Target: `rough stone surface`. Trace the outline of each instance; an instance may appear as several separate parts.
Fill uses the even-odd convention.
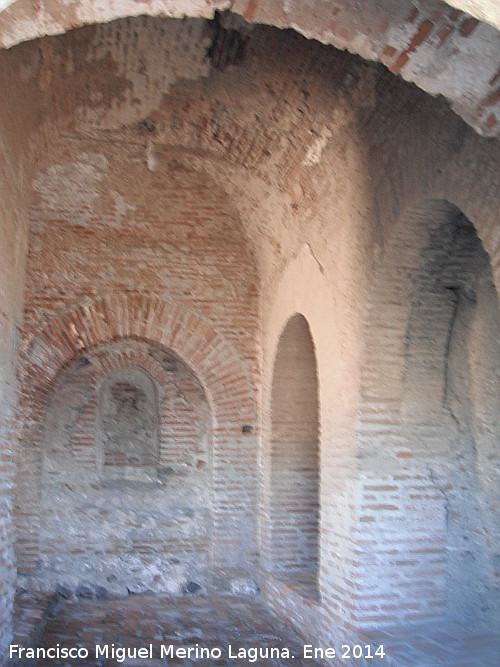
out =
[[[255,595],[259,590],[259,588],[255,581],[249,578],[235,578],[230,581],[229,588],[232,594],[237,595]]]

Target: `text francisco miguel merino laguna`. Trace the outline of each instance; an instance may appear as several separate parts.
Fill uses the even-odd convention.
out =
[[[187,647],[176,646],[172,644],[129,648],[109,644],[95,645],[93,657],[89,648],[76,646],[70,647],[57,645],[52,647],[27,648],[13,643],[10,647],[10,659],[41,659],[48,660],[100,658],[114,660],[119,663],[132,659],[139,659],[168,658],[218,660],[222,657],[235,658],[253,663],[267,659],[287,659],[299,657],[303,659],[331,659],[337,657],[337,653],[334,647],[318,648],[308,644],[303,645],[300,655],[294,655],[288,647],[235,647],[230,644],[226,647],[204,647],[198,644]],[[379,646],[377,651],[369,645],[351,647],[343,644],[342,649],[342,657],[362,657],[354,655],[356,649],[361,649],[365,657],[383,656],[383,646]],[[346,650],[352,653],[351,655],[346,655]]]

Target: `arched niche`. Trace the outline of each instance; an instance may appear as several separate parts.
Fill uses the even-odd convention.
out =
[[[115,370],[106,377],[99,390],[99,397],[97,419],[97,462],[102,476],[132,479],[151,478],[156,476],[159,450],[159,410],[157,390],[153,381],[144,371],[136,367]]]
[[[44,417],[40,490],[40,543],[38,572],[23,580],[26,585],[51,590],[60,585],[74,591],[87,590],[88,594],[101,594],[105,588],[112,596],[147,590],[178,595],[192,578],[203,587],[210,585],[213,554],[214,490],[212,467],[213,432],[211,411],[200,381],[183,360],[158,344],[128,338],[102,345],[73,360],[59,375],[52,389]]]
[[[301,314],[296,314],[288,320],[279,340],[273,371],[271,404],[270,521],[271,569],[276,576],[308,595],[317,589],[319,537],[319,418],[318,381],[315,349],[308,323]]]
[[[127,293],[114,292],[90,302],[83,303],[60,315],[39,331],[25,351],[22,377],[23,395],[20,408],[24,427],[21,438],[16,502],[18,570],[23,573],[40,573],[40,538],[41,516],[40,489],[44,455],[44,433],[45,417],[59,379],[75,362],[85,367],[90,356],[95,353],[97,359],[102,346],[112,346],[123,341],[138,341],[156,348],[157,352],[143,354],[140,365],[156,380],[155,370],[158,364],[169,366],[169,354],[184,362],[195,378],[198,393],[204,397],[210,427],[200,452],[197,437],[186,437],[193,423],[182,396],[172,395],[173,403],[183,415],[183,422],[170,423],[160,415],[160,423],[167,426],[160,433],[160,463],[168,476],[170,469],[180,472],[190,465],[211,480],[203,500],[213,507],[213,531],[208,555],[200,548],[197,538],[190,542],[192,553],[198,551],[203,562],[226,567],[244,567],[255,554],[257,434],[243,429],[245,425],[255,426],[257,422],[255,395],[248,378],[248,372],[236,349],[204,319],[178,303],[147,294],[138,297]],[[81,412],[81,427],[74,434],[70,453],[95,468],[95,435],[89,435],[95,427],[95,406],[91,402]],[[179,497],[186,498],[185,487],[179,482],[178,489]],[[183,436],[188,446],[171,446],[179,441]],[[131,365],[127,357],[116,364]],[[114,366],[105,361],[106,374]],[[227,486],[228,477],[235,480],[234,486]],[[160,400],[161,410],[167,404]]]

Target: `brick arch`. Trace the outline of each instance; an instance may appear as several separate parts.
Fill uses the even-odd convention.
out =
[[[397,450],[405,436],[397,430],[402,397],[402,370],[404,339],[409,310],[410,292],[413,277],[419,268],[421,252],[426,247],[431,233],[452,216],[463,212],[473,224],[490,257],[496,290],[500,288],[500,242],[495,219],[491,216],[484,216],[477,220],[469,217],[467,207],[462,208],[448,199],[432,199],[428,198],[409,207],[396,223],[384,253],[376,269],[368,299],[364,331],[364,351],[361,378],[360,420],[358,426],[358,448],[368,454],[366,449],[374,440],[385,443],[385,449]]]
[[[476,178],[471,178],[465,165],[462,169],[448,170],[432,195],[434,201],[446,201],[461,211],[473,225],[480,240],[489,257],[496,289],[500,296],[500,217],[498,207],[498,191],[496,183],[498,176],[494,166],[487,164],[489,177],[486,181],[484,193],[478,191]],[[418,207],[418,203],[413,205],[414,210]]]
[[[498,247],[494,216],[483,216],[478,223],[468,215],[475,209],[463,210],[448,198],[428,198],[407,209],[396,223],[372,280],[363,332],[364,347],[361,370],[359,414],[356,431],[357,441],[358,496],[355,534],[359,554],[354,579],[361,593],[357,598],[356,619],[364,627],[442,619],[446,604],[446,579],[444,566],[447,556],[447,502],[445,493],[436,481],[425,446],[416,451],[405,415],[409,404],[405,394],[406,333],[411,313],[413,281],[422,267],[422,253],[428,246],[435,231],[458,216],[466,216],[473,225],[489,256],[497,293],[500,283],[499,266],[491,261]],[[429,439],[423,425],[420,437]]]
[[[157,388],[161,396],[162,388],[168,381],[169,375],[159,362],[145,352],[134,350],[127,350],[117,354],[109,355],[99,359],[100,362],[93,379],[93,384],[97,390],[104,379],[114,370],[136,366],[145,371],[157,384]]]
[[[398,12],[381,8],[375,0],[367,0],[364,12],[347,2],[318,6],[313,14],[306,11],[307,5],[303,2],[294,3],[294,7],[284,11],[281,0],[269,0],[265,3],[256,2],[230,3],[225,0],[213,0],[209,3],[201,3],[197,0],[185,0],[180,4],[165,0],[124,0],[116,5],[89,1],[75,0],[69,8],[64,0],[52,0],[49,13],[43,5],[31,5],[26,2],[17,2],[0,13],[0,47],[7,48],[19,42],[52,34],[59,34],[84,25],[110,22],[116,19],[141,15],[213,18],[215,10],[226,11],[229,3],[233,12],[251,23],[261,23],[283,28],[292,28],[307,37],[331,44],[339,49],[356,53],[365,59],[383,63],[393,74],[401,74],[424,90],[437,94],[443,93],[455,108],[472,126],[480,128],[484,134],[498,136],[498,120],[494,107],[495,98],[487,83],[491,75],[483,74],[485,57],[480,40],[468,38],[480,22],[461,11],[444,12],[437,1],[430,1],[416,12],[410,0],[401,0]],[[431,64],[438,63],[444,54],[438,49],[453,34],[455,49],[446,58],[459,63],[464,54],[477,72],[475,88],[471,98],[470,85],[463,87],[457,81],[452,87],[439,68],[429,67],[429,56]],[[483,23],[482,30],[487,32],[489,41],[496,39],[495,28]],[[497,12],[488,12],[487,19],[495,26],[500,20]],[[470,3],[464,7],[464,1],[454,0],[467,11],[472,12]],[[427,45],[424,58],[418,48],[423,42]],[[475,14],[484,19],[484,10]]]
[[[275,281],[272,294],[263,324],[263,371],[262,466],[261,485],[262,511],[260,519],[260,532],[262,563],[267,573],[262,583],[267,602],[281,615],[291,619],[299,626],[318,630],[316,613],[320,604],[330,610],[343,609],[343,600],[339,601],[339,588],[332,593],[327,583],[340,577],[339,569],[344,565],[340,556],[344,529],[343,498],[341,493],[332,494],[330,484],[339,489],[345,467],[348,416],[352,395],[346,387],[352,383],[344,355],[340,354],[342,347],[337,306],[325,270],[308,244],[304,244],[288,262]],[[319,465],[321,481],[319,485],[320,523],[317,586],[294,584],[277,577],[271,566],[272,555],[271,532],[272,517],[271,506],[271,486],[272,395],[274,367],[281,335],[290,319],[299,312],[307,322],[315,350],[318,387]],[[345,603],[351,599],[348,592]]]
[[[255,540],[256,437],[257,417],[255,395],[248,378],[248,370],[233,346],[206,321],[182,305],[150,295],[115,293],[82,303],[55,318],[42,330],[23,345],[20,370],[21,390],[19,416],[22,433],[18,472],[17,514],[18,518],[18,563],[21,570],[36,570],[38,556],[37,513],[41,464],[41,436],[46,405],[59,373],[75,358],[97,349],[100,345],[126,338],[157,344],[169,349],[188,365],[200,382],[209,402],[212,414],[214,470],[214,563],[238,565],[250,558]],[[251,425],[251,430],[243,429],[243,425]],[[233,477],[235,484],[227,484]]]

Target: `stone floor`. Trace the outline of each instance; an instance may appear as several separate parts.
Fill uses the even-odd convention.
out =
[[[455,624],[440,624],[438,625],[423,625],[406,630],[398,629],[372,633],[364,639],[370,642],[372,646],[382,644],[386,653],[384,661],[372,661],[372,667],[445,667],[500,667],[500,632],[487,632]]]
[[[102,667],[116,667],[120,665],[154,667],[169,665],[192,667],[239,665],[314,667],[320,664],[312,659],[302,659],[303,641],[264,605],[259,595],[247,597],[194,595],[177,598],[154,595],[132,595],[124,599],[73,601],[37,593],[18,593],[16,598],[14,643],[24,646],[47,647],[85,647],[90,653],[85,659],[39,659],[37,664],[41,667],[65,667],[71,665],[98,665]],[[397,630],[359,635],[359,645],[370,643],[374,650],[380,644],[384,644],[384,659],[358,660],[353,657],[343,662],[337,658],[332,664],[379,667],[500,667],[500,633],[486,633],[455,625],[413,627],[407,631]],[[213,653],[209,658],[193,650],[190,656],[168,654],[169,646],[185,649],[220,649],[220,657]],[[152,658],[134,654],[133,649],[148,649],[152,644]],[[133,650],[124,660],[117,650],[125,647]],[[108,648],[108,654],[96,655],[96,645]],[[279,649],[279,654],[266,657],[265,648]],[[265,650],[262,655],[251,655],[254,648]],[[289,648],[290,657],[280,650]],[[34,660],[20,663],[34,665]],[[161,655],[162,645],[167,654]]]
[[[68,665],[99,665],[103,667],[122,665],[143,665],[149,667],[160,665],[194,666],[244,665],[248,667],[254,664],[275,667],[288,665],[313,667],[320,664],[313,660],[301,660],[303,643],[297,635],[265,607],[258,596],[242,598],[225,595],[216,597],[192,596],[176,598],[148,595],[132,595],[125,599],[76,601],[61,601],[46,623],[43,634],[37,647],[85,647],[89,649],[89,658],[72,660],[42,659],[36,663],[40,666],[60,667]],[[171,644],[176,648],[194,648],[221,649],[221,656],[208,658],[192,653],[190,657],[161,655],[161,645],[168,649]],[[113,659],[112,648],[126,647],[132,649],[147,648],[153,646],[152,658],[131,654],[123,663]],[[253,657],[250,653],[243,657],[237,653],[242,649],[249,652],[252,647],[281,649],[288,647],[291,656]],[[96,656],[95,645],[108,646],[109,654]]]
[[[14,635],[12,643],[17,645],[28,646],[36,644],[41,638],[46,622],[51,612],[55,609],[57,602],[57,597],[55,593],[41,593],[18,590],[15,597],[14,614]]]

